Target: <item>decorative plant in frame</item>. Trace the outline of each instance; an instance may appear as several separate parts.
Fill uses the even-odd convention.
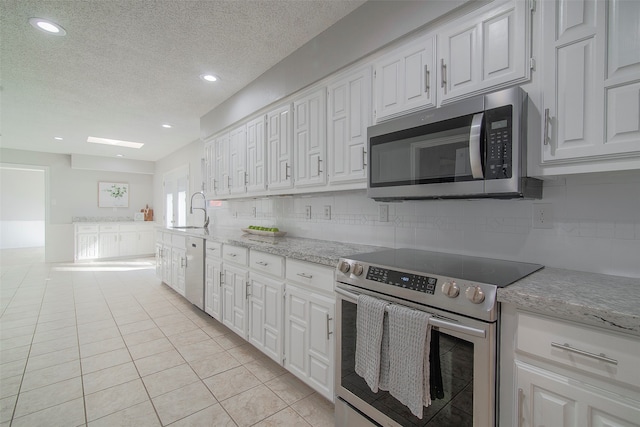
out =
[[[99,182],[98,185],[98,207],[128,207],[129,203],[129,186],[127,183]]]

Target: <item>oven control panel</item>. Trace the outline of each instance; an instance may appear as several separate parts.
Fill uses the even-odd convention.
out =
[[[376,267],[369,267],[367,274],[366,279],[398,287],[433,295],[437,284],[437,278],[425,276]]]

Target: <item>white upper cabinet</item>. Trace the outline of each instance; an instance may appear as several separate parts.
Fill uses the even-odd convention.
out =
[[[326,89],[322,87],[309,94],[295,100],[293,106],[293,142],[295,155],[294,170],[294,186],[299,187],[326,185]]]
[[[246,126],[243,125],[231,131],[229,135],[229,159],[230,179],[229,190],[231,194],[242,194],[246,192],[247,176],[247,145]]]
[[[562,0],[555,2],[543,2],[544,106],[542,113],[542,166],[571,165],[557,171],[558,173],[583,172],[636,168],[640,167],[640,34],[637,29],[640,21],[640,2],[621,0],[600,1],[588,0]]]
[[[293,184],[292,174],[293,164],[293,151],[291,119],[291,104],[286,104],[268,112],[267,115],[267,145],[268,149],[267,162],[267,185],[269,190],[287,189],[292,188]]]
[[[230,191],[230,178],[229,155],[229,142],[230,138],[228,132],[217,137],[214,141],[214,152],[213,181],[213,193],[216,195],[227,195]]]
[[[372,75],[370,66],[342,77],[329,84],[328,89],[328,134],[327,132],[329,184],[339,184],[355,182],[366,182],[367,174],[366,160],[367,140],[367,127],[371,125],[371,81]]]
[[[436,93],[435,36],[420,37],[421,38],[390,52],[376,61],[375,71],[376,108],[375,113],[377,122],[382,119],[399,115],[414,110],[430,107],[435,107]]]
[[[247,184],[247,193],[256,194],[266,190],[267,169],[266,158],[266,148],[265,137],[266,135],[265,116],[261,116],[248,122],[246,126],[247,152],[247,171],[248,175]]]
[[[460,19],[454,20],[438,31],[438,90],[439,104],[525,81],[529,78],[528,35],[530,30],[528,9],[529,1],[513,0],[502,4],[494,2]]]
[[[205,175],[204,179],[205,183],[205,192],[208,198],[216,194],[214,189],[215,185],[215,139],[205,141],[204,148]]]

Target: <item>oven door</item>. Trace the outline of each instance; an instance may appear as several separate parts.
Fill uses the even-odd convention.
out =
[[[369,292],[339,283],[336,288],[337,298],[336,314],[337,318],[336,375],[336,426],[371,425],[394,426],[419,426],[494,427],[496,417],[496,323],[487,323],[432,309],[426,310],[423,306]],[[366,293],[372,296],[417,309],[430,312],[433,316],[430,321],[433,327],[433,333],[439,334],[440,346],[440,357],[444,398],[433,400],[432,404],[424,409],[422,419],[415,417],[410,410],[385,391],[372,392],[364,380],[355,371],[356,323],[358,293]]]

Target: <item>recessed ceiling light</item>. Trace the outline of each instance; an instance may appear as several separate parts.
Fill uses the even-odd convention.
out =
[[[215,76],[211,74],[203,74],[199,77],[203,80],[209,82],[214,82],[218,80],[218,77]]]
[[[122,147],[139,149],[145,144],[143,143],[131,142],[104,138],[94,137],[89,136],[86,142],[94,143],[103,144]]]
[[[56,137],[58,136],[54,137],[54,139],[58,141],[62,141],[64,139],[61,137]]]
[[[35,28],[39,30],[53,35],[62,36],[66,35],[66,30],[58,24],[48,20],[40,18],[33,17],[28,20],[31,25]]]
[[[163,129],[164,128],[168,128],[166,129],[172,128],[172,125],[168,124],[162,124]]]
[[[117,154],[116,157],[124,157],[124,155],[122,154]]]

